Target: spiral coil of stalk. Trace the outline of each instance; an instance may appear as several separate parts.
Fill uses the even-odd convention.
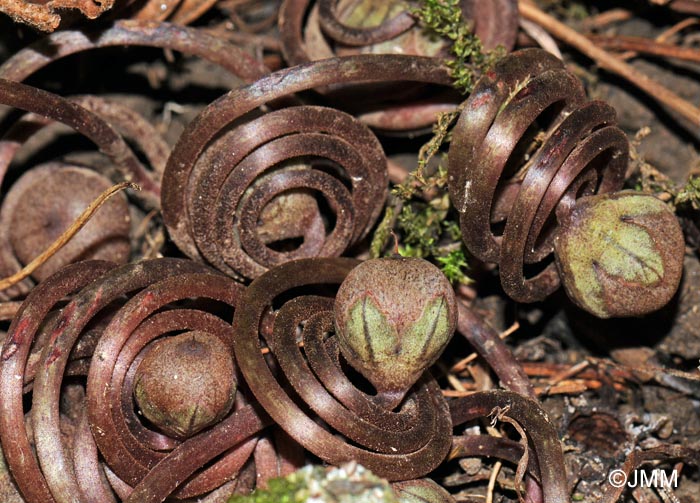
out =
[[[241,303],[247,307],[236,312],[233,325],[237,335],[234,343],[237,360],[246,381],[256,399],[277,424],[305,448],[333,465],[354,459],[381,476],[394,481],[420,477],[434,469],[445,458],[451,442],[451,423],[445,402],[434,379],[426,372],[409,394],[406,402],[398,411],[391,411],[379,405],[372,396],[364,392],[343,373],[340,352],[336,341],[326,336],[333,328],[333,298],[315,295],[298,296],[286,301],[276,312],[271,328],[262,334],[276,364],[291,388],[284,386],[275,376],[259,349],[258,328],[271,307],[287,292],[300,287],[320,284],[330,286],[338,285],[358,262],[352,259],[329,258],[300,260],[281,265],[257,279],[247,288]],[[299,342],[303,342],[303,353],[297,343],[297,328],[302,326]],[[316,271],[312,279],[302,273],[310,268]]]
[[[559,287],[560,280],[554,261],[542,262],[552,254],[558,220],[566,216],[580,196],[617,191],[623,185],[628,155],[628,141],[623,131],[616,126],[616,114],[612,107],[601,101],[587,101],[581,82],[565,69],[561,61],[541,49],[526,49],[512,53],[481,78],[466,102],[454,130],[449,152],[449,187],[451,200],[459,212],[462,237],[470,252],[482,261],[499,263],[502,286],[508,295],[521,302],[540,301]],[[524,267],[537,263],[542,267],[531,276],[525,276]],[[523,152],[533,141],[536,146],[532,151]],[[496,223],[503,225],[502,234],[493,227]]]
[[[110,501],[113,490],[125,501],[162,501],[177,489],[178,499],[210,492],[235,477],[253,452],[254,436],[268,421],[240,396],[233,412],[201,434],[183,440],[171,438],[141,421],[133,407],[134,371],[150,341],[179,332],[207,332],[219,338],[233,354],[231,325],[215,314],[221,307],[210,310],[206,306],[224,306],[233,311],[244,287],[196,262],[177,259],[159,259],[117,267],[106,262],[84,262],[66,267],[35,288],[27,298],[9,330],[3,350],[0,374],[0,401],[3,407],[1,440],[7,461],[27,502],[67,501],[79,494],[86,501]],[[59,404],[65,374],[85,377],[86,391],[81,414],[68,445],[62,437]],[[31,437],[25,426],[21,396],[27,385],[32,385]],[[79,291],[62,310],[51,312],[66,295]],[[109,484],[102,474],[103,470],[109,474]]]
[[[449,80],[446,70],[436,59],[409,56],[362,56],[317,61],[275,72],[247,86],[231,91],[205,108],[183,133],[170,158],[163,178],[162,201],[164,220],[171,236],[180,249],[192,258],[201,258],[233,277],[255,278],[271,267],[291,259],[319,256],[337,256],[365,237],[380,214],[388,188],[385,155],[375,135],[358,120],[341,111],[317,106],[289,106],[258,116],[251,116],[258,107],[271,105],[300,92],[328,85],[351,82],[413,81],[447,84]],[[277,250],[269,244],[289,238],[301,238],[302,243],[290,250]],[[291,213],[287,221],[269,228],[265,237],[265,222],[273,215]],[[331,211],[322,214],[323,203],[323,199]]]

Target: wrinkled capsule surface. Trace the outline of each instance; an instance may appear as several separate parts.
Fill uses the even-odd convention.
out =
[[[162,431],[173,437],[185,439],[220,420],[231,410],[237,388],[233,359],[229,348],[217,337],[206,332],[192,331],[157,341],[139,364],[135,376],[134,397],[141,413]]]
[[[568,295],[579,307],[601,318],[639,316],[659,309],[668,303],[677,291],[682,274],[684,250],[684,237],[676,216],[663,202],[653,196],[633,191],[584,197],[578,200],[571,214],[561,228],[555,242],[555,255],[561,278]]]
[[[391,404],[397,403],[420,376],[427,367],[434,363],[449,341],[455,329],[457,318],[456,300],[451,284],[438,268],[423,259],[398,257],[367,260],[351,271],[341,285],[336,297],[334,310],[337,335],[341,351],[347,361],[375,387],[380,395],[385,395]]]

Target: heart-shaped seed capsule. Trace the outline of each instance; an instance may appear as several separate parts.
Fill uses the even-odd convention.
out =
[[[396,406],[428,366],[435,362],[454,332],[457,316],[455,296],[451,284],[438,268],[423,259],[413,258],[394,257],[368,260],[351,271],[341,285],[336,297],[334,310],[336,329],[340,349],[346,360],[374,386],[387,406]]]
[[[677,219],[667,205],[653,196],[633,191],[621,192],[580,198],[570,215],[563,224],[555,241],[556,260],[566,292],[579,307],[601,318],[639,316],[657,310],[667,304],[676,292],[681,278],[684,252],[684,237]]]

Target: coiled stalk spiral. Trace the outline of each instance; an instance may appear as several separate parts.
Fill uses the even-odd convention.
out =
[[[3,349],[0,370],[0,436],[4,453],[22,495],[28,502],[113,501],[112,490],[125,502],[161,502],[177,489],[176,497],[185,498],[207,493],[234,478],[253,452],[255,439],[247,441],[267,424],[267,420],[238,393],[235,409],[208,430],[185,439],[172,437],[141,421],[133,407],[134,374],[150,342],[177,333],[206,333],[221,340],[233,360],[231,324],[215,313],[230,315],[244,287],[196,262],[177,259],[159,259],[117,267],[107,262],[90,261],[68,266],[37,286],[26,299],[10,327]],[[59,407],[66,368],[68,375],[87,375],[86,396],[70,445],[62,439]],[[31,423],[36,456],[33,451],[25,424],[22,395],[29,384],[32,390]],[[58,313],[55,306],[68,294],[78,292]]]
[[[438,466],[445,457],[451,444],[451,423],[446,403],[435,380],[426,372],[410,391],[404,404],[396,411],[383,407],[374,395],[365,394],[343,371],[338,343],[333,336],[333,298],[319,295],[288,296],[297,289],[314,285],[334,286],[340,284],[358,261],[345,258],[326,258],[298,260],[280,265],[257,279],[248,287],[240,301],[245,308],[236,311],[233,326],[237,336],[234,341],[235,352],[241,371],[255,398],[276,423],[307,450],[334,465],[354,459],[380,476],[393,480],[404,480],[423,476]],[[261,334],[282,377],[275,377],[272,369],[260,351],[259,328],[273,306],[280,303],[271,326]],[[314,270],[313,279],[304,272]],[[301,326],[300,339],[296,335]],[[297,345],[303,341],[303,350]]]
[[[414,40],[404,45],[399,37],[413,29],[413,39],[419,39],[421,30],[410,10],[410,3],[390,1],[382,2],[355,0],[285,0],[280,9],[279,24],[284,56],[289,64],[298,64],[339,54],[338,48],[347,55],[349,50],[384,53],[391,50],[390,45],[377,50],[377,44],[390,41],[403,47],[403,54],[429,55],[419,52],[431,44],[426,41]],[[461,0],[460,5],[464,19],[473,23],[475,32],[488,50],[501,45],[508,50],[514,46],[517,30],[517,2],[510,0],[498,0],[486,2],[471,0]],[[356,26],[358,19],[373,26]]]
[[[301,65],[273,73],[247,86],[233,90],[206,107],[182,134],[170,157],[164,174],[161,199],[164,221],[172,238],[180,249],[193,259],[203,259],[233,277],[255,278],[273,266],[297,258],[339,255],[367,235],[380,213],[388,190],[386,160],[379,141],[367,127],[349,114],[330,108],[314,106],[289,106],[258,116],[258,109],[292,97],[296,93],[332,84],[413,81],[447,85],[450,81],[446,68],[433,58],[386,55],[367,55],[330,59]],[[291,249],[275,249],[273,243],[299,237],[303,243]],[[289,212],[289,216],[278,223],[265,224]],[[331,211],[322,213],[323,199]]]
[[[463,239],[471,253],[481,260],[499,263],[502,285],[507,294],[518,302],[540,301],[560,286],[560,276],[551,258],[558,223],[570,213],[577,199],[586,195],[616,191],[622,187],[628,158],[628,141],[623,131],[616,126],[616,114],[612,107],[601,101],[587,101],[581,82],[566,70],[559,59],[539,49],[527,49],[512,53],[483,76],[468,99],[453,132],[453,138],[449,151],[449,185],[451,200],[459,212]],[[536,263],[540,269],[530,276],[525,275],[525,267]],[[522,152],[534,139],[537,147],[534,151]],[[496,222],[503,225],[502,233],[497,233],[493,226]]]
[[[285,0],[280,7],[279,25],[283,56],[289,65],[296,65],[337,56],[364,54],[399,54],[438,58],[449,58],[448,44],[428,32],[417,22],[415,10],[419,8],[421,2],[361,0]],[[457,92],[416,83],[409,84],[392,82],[388,81],[369,84],[349,83],[317,89],[337,106],[350,111],[364,123],[378,130],[397,135],[414,134],[419,131],[427,132],[433,124],[437,113],[455,110],[460,97]],[[460,5],[463,20],[472,24],[484,47],[489,50],[501,46],[507,50],[513,49],[518,23],[517,2],[510,0],[481,1],[461,0]]]

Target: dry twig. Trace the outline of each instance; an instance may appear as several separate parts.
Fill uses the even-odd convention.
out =
[[[527,19],[541,25],[557,38],[577,49],[584,54],[595,61],[601,68],[612,72],[622,77],[687,120],[695,127],[700,127],[700,109],[620,59],[595,45],[586,37],[547,14],[528,1],[521,0],[519,4],[520,14]]]

